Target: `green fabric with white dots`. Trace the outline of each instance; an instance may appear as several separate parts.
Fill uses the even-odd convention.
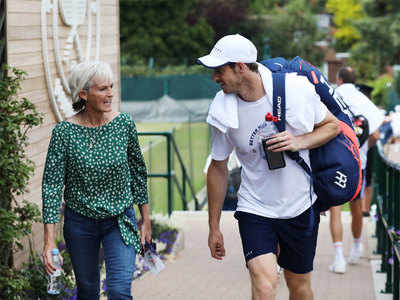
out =
[[[43,223],[59,223],[60,209],[63,189],[64,187],[64,199],[67,206],[76,212],[90,218],[103,219],[118,216],[118,223],[122,238],[126,245],[134,245],[136,251],[140,250],[140,239],[136,225],[125,215],[124,211],[134,204],[148,204],[147,191],[147,174],[145,165],[138,141],[135,123],[128,114],[122,113],[105,125],[95,128],[85,127],[65,121],[60,122],[53,130],[47,155],[42,184],[43,216]]]

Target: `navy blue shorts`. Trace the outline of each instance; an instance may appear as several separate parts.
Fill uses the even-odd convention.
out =
[[[317,241],[320,216],[319,211],[315,210],[312,213],[311,208],[295,218],[287,219],[279,219],[269,218],[249,213],[239,211],[235,212],[235,217],[238,221],[244,254],[246,262],[260,255],[271,253],[277,254],[279,246],[278,264],[283,268],[298,274],[304,274],[312,271]]]

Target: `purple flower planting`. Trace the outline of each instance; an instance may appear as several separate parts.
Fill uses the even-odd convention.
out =
[[[165,260],[167,256],[163,255],[164,254],[170,254],[172,251],[173,246],[177,239],[178,234],[177,230],[173,229],[174,230],[163,231],[165,232],[160,233],[157,239],[157,241],[163,244],[165,244],[165,248],[162,252],[163,254],[160,254],[160,259]],[[149,268],[145,265],[143,264],[144,258],[138,255],[137,258],[137,265],[136,263],[133,279],[137,279],[142,276],[145,272],[149,271]]]
[[[64,243],[60,241],[61,242],[58,242],[57,246],[60,252],[66,249],[66,247],[65,243]]]
[[[102,282],[102,291],[105,292],[106,292],[107,288],[106,281],[106,279],[103,279]]]

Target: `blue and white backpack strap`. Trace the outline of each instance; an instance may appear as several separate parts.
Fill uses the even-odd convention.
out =
[[[285,83],[286,73],[272,73],[273,83],[273,116],[277,116],[278,120],[275,124],[279,132],[285,131],[286,115],[286,104],[285,87]],[[309,176],[310,180],[309,194],[311,203],[310,210],[310,219],[309,226],[307,232],[311,235],[314,224],[314,212],[312,206],[312,198],[313,184],[311,168],[307,164],[300,155],[299,152],[286,151],[285,153],[292,159],[296,161],[303,169]]]

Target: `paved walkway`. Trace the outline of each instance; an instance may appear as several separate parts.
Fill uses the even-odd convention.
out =
[[[184,248],[173,261],[166,263],[166,269],[156,276],[149,272],[133,283],[133,294],[136,300],[208,300],[212,299],[249,300],[251,294],[248,274],[244,263],[238,229],[232,212],[224,212],[221,218],[222,228],[227,254],[222,262],[211,259],[207,245],[208,231],[208,219],[207,212],[174,212],[173,219],[184,232]],[[375,300],[375,295],[371,267],[369,260],[374,241],[370,238],[373,225],[366,220],[367,225],[363,233],[364,256],[360,265],[348,267],[348,271],[343,275],[334,274],[328,271],[328,267],[332,260],[333,252],[329,230],[329,216],[322,216],[316,257],[312,281],[315,296],[315,300]],[[343,213],[345,254],[349,253],[349,246],[351,245],[350,220],[348,213]],[[283,277],[281,275],[276,300],[288,300],[288,294]]]

